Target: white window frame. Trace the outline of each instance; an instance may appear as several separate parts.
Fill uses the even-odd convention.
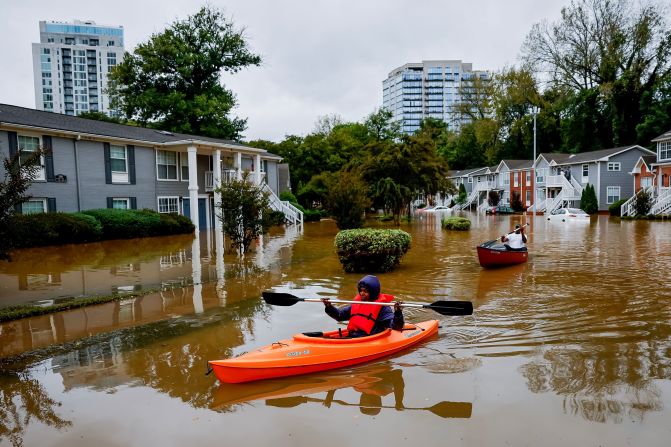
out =
[[[47,211],[47,199],[45,198],[32,198],[27,201],[22,203],[21,206],[21,214],[35,214],[46,213]],[[27,212],[23,209],[23,205],[28,203],[40,203],[42,206],[42,211],[31,212]]]
[[[650,186],[652,186],[652,177],[646,176],[645,177],[641,177],[641,181],[640,184],[641,188],[646,188]]]
[[[115,209],[126,209],[126,210],[130,209],[130,199],[126,197],[113,197],[112,200],[112,208]],[[126,206],[125,208],[116,208],[114,207],[114,203],[115,201],[120,202],[122,201],[125,202]]]
[[[526,206],[530,206],[531,204],[531,192],[530,190],[526,190],[525,197]]]
[[[468,177],[468,183],[471,184],[473,183],[473,177]]]
[[[188,153],[180,152],[179,155],[179,176],[181,181],[184,182],[188,182],[189,180],[189,176]],[[184,176],[184,168],[186,168],[186,176]]]
[[[659,152],[658,150],[658,155],[659,161],[670,159],[671,159],[671,141],[664,141],[659,143],[658,142]]]
[[[122,149],[124,154],[125,171],[120,171],[111,169],[112,183],[129,183],[129,179],[128,154],[127,146],[123,145],[114,145],[110,144],[110,165],[112,165],[111,159],[120,160],[120,158],[112,156],[113,149]]]
[[[582,167],[582,171],[583,183],[587,183],[586,182],[586,180],[584,180],[589,178],[589,164],[583,164]]]
[[[531,184],[531,171],[524,171],[526,172],[525,181],[526,186],[530,186]]]
[[[159,213],[170,213],[174,212],[180,215],[180,209],[179,196],[158,196],[157,199],[157,209]],[[166,201],[163,211],[161,207],[161,200]],[[175,209],[171,209],[171,203],[174,199],[174,203]]]
[[[608,186],[606,187],[607,197],[607,204],[611,204],[616,202],[620,200],[621,196],[621,187],[619,186]],[[617,190],[617,194],[612,193]]]
[[[172,181],[174,182],[179,181],[179,160],[178,153],[174,151],[156,150],[156,175],[158,181]],[[175,166],[175,178],[161,178],[159,168],[161,165],[169,167],[170,166]],[[175,158],[175,165],[164,163],[159,163],[160,153],[169,154],[174,154]],[[168,169],[166,167],[166,177],[168,173]]]
[[[33,135],[28,133],[17,134],[17,148],[19,152],[26,150],[21,146],[22,138],[26,138],[37,139],[37,147],[35,151],[31,150],[25,151],[30,153],[34,152],[39,151],[42,146],[42,140],[41,136],[37,135]],[[43,154],[40,158],[40,165],[34,172],[33,181],[46,181],[46,170],[44,157]]]
[[[519,172],[514,172],[513,175],[513,187],[519,187]]]
[[[607,171],[613,172],[617,172],[621,171],[621,162],[608,162],[607,167]]]

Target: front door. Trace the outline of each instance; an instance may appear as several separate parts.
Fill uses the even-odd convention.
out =
[[[207,224],[207,218],[208,212],[207,208],[208,202],[206,198],[198,198],[199,212],[199,220],[198,224],[200,229],[204,229],[209,227]],[[183,201],[183,215],[190,218],[190,199],[184,198]]]

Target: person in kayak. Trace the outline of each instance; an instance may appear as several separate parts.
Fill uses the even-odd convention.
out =
[[[526,250],[527,237],[524,233],[524,228],[517,224],[513,233],[506,235],[501,236],[501,242],[503,242],[507,250],[520,251]]]
[[[377,276],[367,275],[360,280],[357,285],[358,293],[353,300],[363,302],[359,304],[354,304],[338,308],[332,305],[328,298],[324,298],[325,312],[331,317],[338,321],[349,320],[347,329],[350,337],[358,337],[375,334],[383,331],[388,328],[400,331],[404,326],[404,318],[401,307],[401,301],[396,301],[393,312],[390,306],[385,306],[365,304],[365,302],[394,302],[394,295],[380,294],[381,286]]]

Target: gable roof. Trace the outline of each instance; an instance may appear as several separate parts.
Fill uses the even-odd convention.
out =
[[[453,175],[449,175],[450,178],[457,177],[467,177],[471,175],[475,174],[482,170],[483,171],[489,167],[479,167],[477,168],[472,168],[461,170],[451,171]]]
[[[655,138],[650,141],[653,142],[657,142],[659,141],[671,139],[671,130],[670,130]]]
[[[632,145],[626,146],[585,152],[576,154],[554,153],[545,153],[539,154],[550,163],[553,161],[558,165],[578,164],[591,162],[606,161],[611,157],[633,149],[639,149],[650,155],[656,154],[652,151],[639,145]]]
[[[264,150],[248,146],[229,140],[189,134],[176,133],[141,127],[95,120],[57,113],[26,108],[5,104],[0,104],[0,125],[12,125],[37,130],[45,130],[68,133],[75,135],[103,137],[152,145],[171,146],[188,143],[230,148],[252,152],[260,152],[266,155],[281,158]]]
[[[530,169],[533,164],[533,160],[525,160],[507,159],[509,160],[503,159],[505,160],[501,160],[501,163],[505,163],[509,170],[513,170]]]

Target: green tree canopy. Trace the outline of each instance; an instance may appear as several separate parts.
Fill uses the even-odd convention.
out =
[[[261,58],[250,51],[242,30],[235,29],[234,24],[224,16],[223,11],[207,6],[185,20],[173,22],[164,32],[152,35],[148,41],[137,46],[133,53],[127,53],[122,62],[110,72],[108,90],[111,97],[112,107],[120,111],[127,119],[165,130],[238,140],[246,126],[246,119],[233,118],[229,115],[236,104],[235,94],[224,87],[221,81],[222,72],[234,73],[250,65],[260,65]]]

